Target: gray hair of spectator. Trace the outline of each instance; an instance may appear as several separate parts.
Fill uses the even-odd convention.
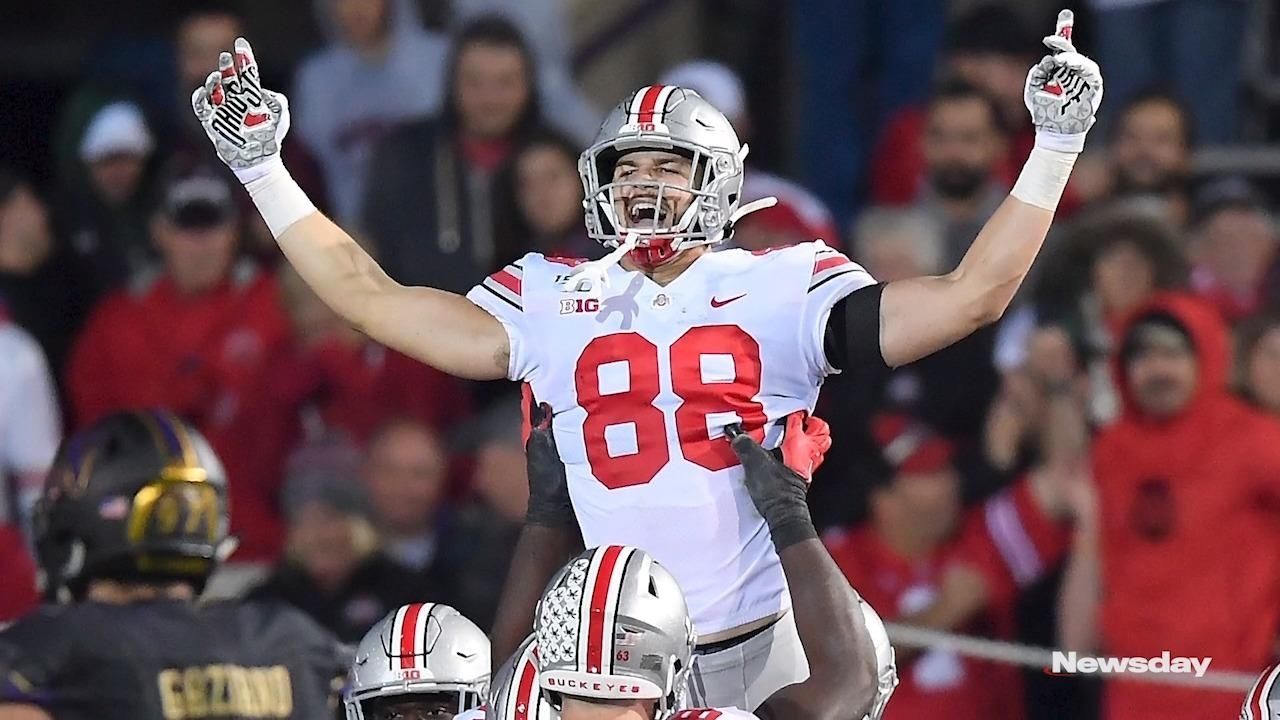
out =
[[[285,476],[281,497],[281,505],[287,518],[292,519],[307,505],[317,502],[350,516],[368,519],[372,513],[369,498],[360,473],[363,457],[359,449],[345,437],[330,435],[308,443],[293,452],[286,461]]]
[[[937,220],[922,210],[884,207],[872,207],[861,213],[853,227],[854,249],[855,258],[863,258],[867,253],[867,246],[873,239],[887,235],[897,235],[909,238],[912,251],[920,267],[929,273],[943,272],[944,244],[942,229]]]

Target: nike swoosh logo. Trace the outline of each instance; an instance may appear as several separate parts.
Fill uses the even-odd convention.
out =
[[[244,125],[247,127],[252,127],[260,124],[264,122],[268,119],[269,115],[264,113],[259,114],[246,114],[244,121]]]
[[[740,299],[745,296],[745,293],[734,297],[723,300],[719,300],[713,296],[710,303],[713,308],[719,308]]]

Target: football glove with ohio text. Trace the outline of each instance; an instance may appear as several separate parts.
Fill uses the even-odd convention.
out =
[[[286,96],[262,88],[258,66],[249,43],[243,38],[236,38],[233,53],[221,52],[217,70],[210,73],[203,86],[194,91],[192,97],[193,109],[221,160],[232,169],[243,185],[266,175],[280,160],[280,146],[291,125]]]
[[[1052,150],[1079,152],[1083,149],[1085,136],[1094,123],[1103,95],[1103,81],[1098,63],[1076,51],[1072,38],[1074,19],[1072,11],[1063,9],[1059,14],[1055,33],[1042,39],[1051,52],[1029,70],[1024,90],[1024,100],[1037,130],[1037,144]]]

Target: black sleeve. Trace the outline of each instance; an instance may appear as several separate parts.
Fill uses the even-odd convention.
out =
[[[59,621],[59,612],[52,608],[41,608],[0,632],[0,703],[32,704],[48,707],[55,703],[56,679],[68,663],[69,649],[65,623]]]
[[[824,350],[829,363],[839,370],[860,375],[880,376],[890,370],[883,357],[880,345],[880,314],[881,298],[885,284],[878,283],[858,289],[836,302],[828,318],[824,341]]]

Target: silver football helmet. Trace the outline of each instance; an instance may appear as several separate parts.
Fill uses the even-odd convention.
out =
[[[536,636],[530,635],[520,646],[513,656],[495,673],[489,696],[487,720],[559,720],[560,714],[546,698],[539,682]]]
[[[875,610],[864,599],[859,598],[859,606],[875,649],[877,661],[877,693],[869,713],[865,716],[864,720],[880,720],[891,697],[899,682],[896,666],[896,653],[890,642],[884,623]]]
[[[635,92],[614,108],[605,119],[591,146],[579,157],[579,172],[585,189],[584,206],[588,235],[610,248],[621,246],[625,236],[635,236],[639,247],[664,245],[671,255],[687,247],[717,243],[731,234],[733,222],[747,212],[772,204],[773,200],[739,209],[743,180],[743,162],[748,152],[724,115],[693,90],[669,85],[650,85]],[[635,150],[666,150],[691,157],[693,171],[688,187],[654,181],[614,181],[614,168],[620,157]],[[625,188],[645,189],[653,193],[655,206],[652,224],[639,225],[617,215],[619,191]],[[686,210],[677,217],[664,217],[664,199],[674,192],[689,193],[694,197]]]
[[[1250,690],[1241,709],[1240,720],[1270,720],[1280,716],[1280,663],[1267,669],[1259,678]]]
[[[664,720],[679,708],[696,638],[683,593],[671,574],[643,550],[615,545],[586,550],[557,573],[541,598],[534,618],[539,657],[539,682],[551,695],[552,705],[560,706],[559,695],[606,699],[650,699],[656,702],[655,720]]]
[[[343,697],[348,720],[377,720],[379,706],[418,698],[434,704],[439,717],[449,719],[481,704],[487,691],[490,674],[490,643],[485,634],[473,623],[453,608],[443,604],[420,603],[403,606],[391,612],[371,629],[359,643],[349,675],[349,687]]]

